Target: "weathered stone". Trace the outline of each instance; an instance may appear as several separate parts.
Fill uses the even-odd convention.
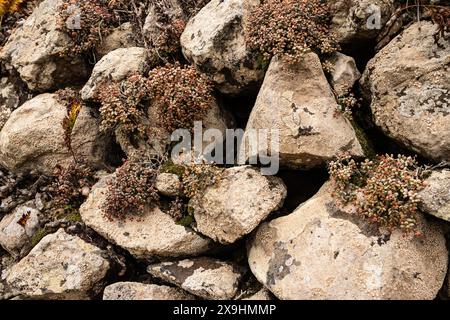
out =
[[[33,208],[21,206],[16,208],[13,212],[8,215],[4,216],[0,223],[0,246],[1,246],[12,255],[16,257],[21,255],[25,250],[29,249],[31,237],[35,234],[39,226],[39,211]]]
[[[82,57],[71,57],[67,53],[72,41],[68,34],[63,31],[59,24],[59,20],[58,7],[63,4],[63,0],[44,0],[32,13],[11,35],[8,41],[0,52],[0,59],[5,62],[7,68],[16,70],[19,74],[22,80],[28,85],[29,89],[42,92],[47,90],[64,87],[67,84],[75,85],[75,82],[80,82],[87,78],[89,74],[89,70]]]
[[[39,243],[27,256],[4,272],[2,277],[12,294],[35,299],[86,299],[90,297],[92,290],[96,284],[103,280],[109,270],[110,264],[102,255],[102,250],[84,241],[78,237],[67,234],[64,230],[60,229],[55,233],[44,237]]]
[[[207,251],[210,247],[211,241],[202,237],[189,228],[179,225],[168,215],[164,213],[158,208],[148,208],[143,212],[137,215],[124,220],[116,220],[108,218],[103,211],[105,204],[108,188],[107,182],[115,176],[107,176],[94,186],[86,202],[81,206],[80,211],[81,217],[85,224],[110,241],[130,252],[134,257],[144,259],[152,256],[171,257],[178,257],[198,255]]]
[[[420,238],[405,234],[399,230],[389,233],[373,225],[340,209],[330,194],[332,186],[328,182],[317,195],[297,208],[292,214],[261,225],[249,245],[248,255],[250,268],[259,281],[281,299],[346,299],[350,300],[363,299],[434,299],[441,288],[447,271],[448,254],[443,233],[437,224],[425,220],[423,216],[418,216],[418,225],[424,236]]]
[[[155,183],[155,187],[158,191],[160,193],[165,196],[171,197],[175,197],[181,194],[182,186],[180,179],[176,174],[166,173],[162,173],[157,176]]]
[[[380,51],[368,64],[361,81],[365,95],[370,100],[375,122],[387,135],[401,143],[406,147],[426,157],[436,160],[450,160],[450,43],[442,39],[438,45],[434,37],[437,31],[436,25],[424,21],[412,25]]]
[[[147,284],[132,282],[120,282],[109,285],[104,289],[103,300],[173,300],[194,300],[194,297],[180,289],[167,286],[151,284]]]
[[[0,163],[9,170],[18,172],[36,169],[44,173],[52,173],[57,165],[66,166],[74,162],[72,154],[65,145],[64,136],[63,120],[67,115],[67,107],[59,101],[56,94],[41,94],[30,100],[14,111],[0,132]],[[94,166],[100,166],[104,163],[108,141],[106,136],[99,132],[99,120],[94,109],[83,107],[79,114],[71,134],[71,146],[76,157]]]
[[[439,218],[450,222],[450,170],[434,171],[430,177],[425,180],[426,186],[419,194],[421,202],[419,204],[421,210],[427,213],[435,216]]]
[[[117,49],[123,48],[127,48],[136,47],[136,43],[135,38],[136,35],[132,25],[129,21],[121,25],[113,30],[102,42],[96,49],[97,52],[100,58]]]
[[[185,57],[201,71],[209,76],[222,93],[235,95],[258,85],[264,76],[264,70],[259,69],[246,45],[244,30],[244,23],[245,17],[254,4],[245,0],[212,0],[195,16],[189,21],[181,37],[181,44]]]
[[[148,69],[147,60],[146,62],[147,54],[146,49],[137,47],[133,47],[129,48],[120,48],[110,52],[106,55],[96,64],[88,81],[81,91],[82,99],[85,100],[89,100],[96,99],[98,94],[99,86],[103,84],[113,82],[111,81],[119,82],[125,79],[129,75],[136,73],[141,74],[145,73]]]
[[[395,7],[394,0],[328,0],[333,17],[332,24],[332,30],[336,35],[339,42],[345,45],[355,45],[375,40],[391,17],[395,11]]]
[[[209,187],[200,195],[191,202],[197,226],[198,231],[214,240],[225,244],[234,242],[240,238],[254,230],[257,226],[273,212],[281,207],[287,194],[286,188],[281,179],[271,176],[264,176],[259,173],[258,169],[247,166],[236,167],[225,170],[218,183]]]
[[[0,79],[0,131],[10,116],[13,110],[19,106],[20,100],[20,93],[16,89],[14,85],[10,82],[8,78],[5,77]]]
[[[331,84],[337,95],[338,96],[342,96],[348,93],[352,89],[356,82],[360,79],[361,75],[356,65],[355,61],[352,57],[345,55],[341,53],[336,53],[328,60],[332,63],[333,69],[331,73]]]
[[[279,134],[279,147],[280,165],[292,168],[310,168],[322,165],[328,160],[345,153],[355,156],[363,156],[363,151],[353,128],[348,120],[342,115],[337,112],[337,103],[322,69],[321,63],[316,53],[308,53],[301,62],[292,66],[282,59],[273,58],[271,62],[261,89],[247,125],[245,139],[250,142],[251,136],[247,133],[253,129],[269,131],[269,136]],[[259,145],[258,151],[270,154],[271,143]],[[256,156],[248,152],[243,152],[248,145],[244,143],[240,153],[249,156]]]
[[[146,270],[154,276],[174,284],[191,293],[204,299],[221,300],[227,300],[231,299],[236,295],[241,277],[243,272],[233,264],[209,258],[198,258],[194,259],[189,259],[176,262],[167,262],[151,265]]]
[[[270,291],[264,288],[254,294],[246,298],[242,299],[242,300],[261,301],[269,300],[273,300],[272,295],[271,297]]]

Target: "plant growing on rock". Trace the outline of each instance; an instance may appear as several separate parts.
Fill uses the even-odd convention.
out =
[[[149,78],[148,85],[151,102],[156,105],[158,111],[158,119],[162,126],[170,132],[180,128],[193,128],[194,122],[202,120],[214,102],[212,85],[204,75],[197,72],[195,68],[191,66],[183,66],[176,64],[155,68],[149,74]]]
[[[417,163],[413,158],[400,155],[396,157],[389,155],[383,155],[371,160],[366,159],[363,163],[358,163],[349,157],[343,157],[329,164],[329,171],[334,187],[334,196],[344,205],[353,205],[357,214],[371,222],[391,230],[398,228],[407,233],[421,234],[417,229],[418,200],[418,193],[424,186],[417,169]]]
[[[168,161],[161,166],[161,172],[171,173],[179,176],[182,183],[183,193],[183,197],[178,197],[169,204],[169,209],[165,212],[170,215],[176,220],[179,225],[188,226],[195,220],[189,209],[189,201],[194,201],[205,192],[207,188],[217,183],[222,179],[223,169],[212,164],[193,164],[187,165],[175,164],[170,161]]]
[[[68,150],[71,151],[74,157],[73,151],[71,145],[71,137],[74,126],[83,105],[82,100],[78,92],[70,88],[67,88],[57,91],[58,98],[60,102],[66,106],[67,110],[67,116],[63,120],[62,125],[64,132],[64,143]]]
[[[336,99],[338,106],[338,111],[346,117],[347,119],[352,120],[353,118],[353,110],[361,106],[360,101],[351,90],[349,92],[343,95],[339,96],[335,93]]]
[[[184,171],[182,177],[181,176],[182,181],[184,194],[190,199],[195,198],[203,194],[206,189],[207,188],[219,182],[223,173],[223,169],[211,164],[194,164],[184,166]]]
[[[108,187],[108,193],[105,204],[103,209],[106,215],[110,218],[123,219],[140,213],[148,206],[159,200],[157,191],[154,186],[159,166],[159,162],[154,159],[147,160],[141,159],[127,160],[116,172],[115,178],[110,181]]]
[[[19,22],[27,18],[31,14],[33,10],[36,6],[41,0],[0,0],[0,47],[4,45],[7,41],[12,32],[19,24]]]
[[[55,169],[53,181],[47,189],[45,190],[51,195],[52,201],[51,205],[53,209],[63,209],[67,211],[78,210],[81,205],[86,199],[92,187],[97,181],[94,171],[87,165],[83,163],[74,163],[65,168],[59,166]]]
[[[59,9],[60,21],[60,26],[71,38],[73,42],[72,46],[68,49],[68,55],[75,56],[88,53],[96,46],[101,43],[103,37],[110,33],[115,24],[116,18],[113,11],[114,5],[109,5],[107,0],[80,1],[78,0],[65,0]]]
[[[141,120],[145,116],[147,107],[144,100],[148,100],[148,83],[146,78],[136,74],[130,76],[122,82],[105,84],[101,85],[99,92],[99,99],[101,102],[100,112],[102,120],[101,125],[101,130],[105,131],[117,128],[119,126],[128,133],[133,134],[144,134],[145,130]]]
[[[248,46],[254,50],[260,52],[265,60],[270,60],[273,56],[277,55],[285,57],[289,62],[294,63],[300,61],[305,54],[311,50],[316,52],[320,55],[325,55],[334,52],[338,47],[337,43],[330,30],[331,16],[328,6],[323,0],[263,0],[261,5],[257,6],[250,15],[249,20],[245,27],[246,39]]]

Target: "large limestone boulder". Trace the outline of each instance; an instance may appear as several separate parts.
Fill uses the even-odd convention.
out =
[[[35,234],[39,227],[39,211],[33,208],[25,206],[18,207],[12,212],[4,217],[0,222],[0,245],[13,256],[16,257],[20,256],[25,250],[29,249],[32,236]]]
[[[235,95],[258,85],[264,76],[264,71],[258,68],[245,42],[244,27],[245,17],[255,4],[245,0],[212,0],[195,16],[189,21],[181,37],[181,44],[185,57],[201,71],[207,74],[222,93]]]
[[[435,216],[446,221],[450,222],[450,170],[445,169],[441,171],[434,171],[429,178],[425,179],[426,187],[419,193],[420,201],[419,205],[422,211]]]
[[[57,165],[66,166],[73,162],[73,155],[64,144],[64,129],[62,123],[67,114],[67,108],[58,99],[57,94],[41,94],[25,103],[13,112],[0,132],[0,164],[9,170],[17,172],[37,169],[44,173],[52,173]],[[99,130],[99,119],[94,109],[87,107],[82,107],[71,134],[72,141],[71,145],[76,158],[81,159],[94,166],[101,166],[106,157],[107,139]]]
[[[332,30],[336,35],[339,42],[344,45],[358,45],[358,43],[366,43],[375,40],[382,31],[387,22],[389,21],[396,9],[395,0],[327,0],[333,15],[332,26]]]
[[[165,262],[148,266],[147,270],[150,274],[163,280],[176,285],[189,292],[204,299],[217,300],[230,300],[236,295],[243,272],[236,266],[230,263],[214,259],[201,257],[203,258],[190,259],[174,262]]]
[[[193,300],[196,298],[180,289],[172,287],[161,285],[137,283],[138,282],[119,282],[110,285],[105,288],[103,295],[103,300],[162,300],[166,301],[181,300]]]
[[[113,82],[119,82],[125,79],[128,75],[136,73],[143,74],[148,70],[147,59],[147,52],[145,48],[135,47],[129,48],[120,48],[112,51],[107,54],[96,64],[88,81],[81,91],[82,100],[94,100],[97,98],[99,87],[103,84],[107,84]]]
[[[191,202],[197,226],[198,231],[214,240],[225,244],[234,242],[252,231],[275,210],[279,209],[282,205],[287,193],[286,187],[280,178],[271,176],[264,176],[255,168],[247,166],[226,169],[217,184],[207,187],[204,193],[195,198]]]
[[[421,216],[418,221],[424,236],[418,239],[412,235],[407,236],[398,230],[390,234],[340,209],[330,194],[332,187],[328,182],[317,195],[297,208],[292,214],[261,225],[249,245],[248,255],[250,268],[256,277],[261,282],[280,299],[343,299],[347,300],[366,299],[434,299],[441,288],[447,271],[448,254],[444,236],[439,226],[426,220]]]
[[[7,68],[16,70],[19,74],[21,78],[28,86],[30,90],[43,92],[47,90],[63,87],[69,83],[80,82],[88,77],[89,73],[89,69],[86,65],[82,57],[70,57],[67,53],[67,49],[71,44],[71,39],[63,30],[59,24],[60,16],[57,14],[59,6],[63,5],[63,0],[44,0],[32,13],[11,35],[8,41],[0,52],[0,59],[5,62]]]
[[[4,272],[3,279],[12,294],[35,299],[86,299],[90,297],[96,284],[103,280],[109,270],[110,262],[102,256],[103,252],[98,248],[84,241],[78,237],[67,234],[64,230],[60,229],[55,233],[44,237],[39,243],[28,255],[8,270]]]
[[[337,103],[325,76],[318,56],[314,52],[305,55],[301,63],[294,65],[276,57],[272,59],[263,84],[247,125],[244,141],[252,141],[249,131],[268,129],[270,136],[279,135],[279,153],[281,165],[293,168],[310,168],[322,165],[327,161],[339,155],[346,153],[356,156],[363,156],[363,151],[354,129],[346,118],[337,112]],[[258,143],[257,151],[265,154],[271,154],[270,149],[272,143],[266,143]],[[242,156],[255,156],[248,147],[247,143],[243,143],[241,151]]]
[[[103,209],[108,189],[108,180],[114,178],[114,176],[107,176],[94,186],[87,200],[80,208],[80,212],[83,222],[105,238],[128,251],[135,257],[139,259],[149,258],[153,256],[166,257],[195,256],[205,252],[210,248],[211,241],[197,234],[193,230],[177,224],[170,216],[164,213],[158,208],[148,208],[138,216],[134,216],[124,220],[116,220],[108,218],[104,213]]]
[[[406,147],[426,157],[436,160],[450,160],[450,43],[442,39],[438,45],[434,37],[437,31],[436,25],[424,21],[411,26],[387,45],[369,62],[361,80],[365,95],[371,100],[371,107],[376,124],[389,136],[401,143]]]

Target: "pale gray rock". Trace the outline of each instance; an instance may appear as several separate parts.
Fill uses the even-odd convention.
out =
[[[337,95],[338,96],[342,96],[350,92],[350,91],[358,80],[360,79],[361,75],[356,65],[355,59],[351,57],[338,52],[329,59],[332,65],[333,69],[331,73],[331,84]]]
[[[261,225],[249,244],[248,257],[249,265],[255,277],[280,299],[294,300],[298,299],[315,300],[329,299],[348,300],[431,300],[435,298],[442,287],[447,272],[448,256],[444,235],[439,225],[425,220],[423,216],[418,216],[418,226],[424,235],[421,239],[396,230],[391,233],[376,227],[340,208],[331,195],[332,184],[327,183],[316,196],[301,205],[291,214]]]
[[[38,229],[39,227],[39,211],[33,208],[25,206],[20,206],[8,215],[4,216],[0,223],[0,246],[10,253],[12,256],[17,257],[30,247],[30,240]]]
[[[147,52],[145,48],[135,47],[128,48],[120,48],[110,52],[107,54],[95,65],[90,78],[81,91],[82,100],[97,100],[99,86],[113,82],[119,82],[126,79],[130,74],[143,74],[148,70],[147,59]]]
[[[245,17],[250,13],[251,8],[255,5],[255,1],[237,0],[212,0],[195,16],[190,19],[181,37],[182,50],[186,58],[202,72],[208,75],[222,93],[235,95],[258,85],[264,76],[264,71],[258,68],[246,44],[244,32]]]
[[[63,4],[63,0],[44,0],[32,13],[11,35],[8,41],[0,51],[0,59],[5,62],[6,68],[16,70],[19,74],[21,78],[31,90],[42,92],[49,90],[63,87],[67,84],[81,81],[85,79],[89,76],[89,69],[82,57],[72,57],[68,55],[67,50],[71,45],[72,41],[67,33],[65,33],[59,24],[60,17],[57,13],[59,7]]]
[[[2,277],[9,291],[14,295],[36,299],[88,299],[95,285],[104,279],[110,267],[109,261],[103,257],[103,251],[76,236],[69,235],[61,228],[56,233],[48,235],[39,242],[28,255],[3,273]]]
[[[84,223],[111,242],[123,248],[139,259],[149,258],[153,256],[168,257],[181,257],[198,255],[207,251],[210,249],[211,241],[197,234],[193,230],[177,224],[171,217],[156,207],[152,208],[147,208],[138,215],[129,218],[124,220],[117,220],[109,218],[105,215],[103,208],[105,204],[108,188],[107,181],[115,176],[107,176],[93,187],[91,193],[85,203],[81,206],[80,211],[81,217]]]
[[[16,172],[21,172],[35,169],[43,173],[52,174],[57,165],[65,167],[74,162],[72,154],[64,144],[64,129],[62,123],[67,114],[67,107],[60,102],[56,94],[40,94],[25,103],[13,112],[0,132],[0,164],[9,170]],[[82,159],[87,163],[98,167],[102,166],[105,161],[108,143],[108,138],[99,131],[99,119],[94,109],[87,107],[82,107],[71,134],[71,145],[75,155],[78,159]]]
[[[322,165],[331,159],[343,154],[348,154],[358,157],[363,156],[364,152],[351,124],[343,115],[338,113],[338,106],[329,84],[324,74],[320,60],[314,52],[305,55],[301,62],[295,65],[289,64],[284,60],[276,57],[272,59],[263,84],[248,122],[240,156],[245,159],[255,155],[248,147],[248,142],[254,142],[251,132],[267,130],[269,137],[279,137],[279,152],[280,164],[289,168],[306,169]],[[257,143],[259,153],[270,154],[273,143],[266,143]]]
[[[180,289],[172,287],[161,285],[137,283],[138,282],[119,282],[110,285],[105,288],[103,295],[103,300],[173,300],[193,300],[196,298]]]
[[[425,179],[426,186],[419,194],[420,201],[419,205],[421,210],[436,217],[450,222],[450,170],[445,169],[441,171],[434,171],[429,178]]]
[[[450,43],[442,38],[437,45],[434,37],[438,27],[430,22],[422,21],[411,26],[389,43],[369,62],[361,80],[362,87],[366,98],[370,101],[375,122],[387,135],[396,140],[408,148],[426,157],[439,161],[450,161],[450,153]]]
[[[243,274],[239,268],[230,263],[214,259],[202,257],[203,258],[190,259],[174,262],[167,262],[151,265],[146,270],[154,276],[173,284],[192,294],[205,299],[218,300],[228,300],[233,298],[237,292],[240,280]]]
[[[382,31],[383,28],[392,16],[396,8],[394,0],[327,0],[333,15],[332,26],[332,30],[336,35],[339,42],[345,45],[356,45],[375,40]]]
[[[214,240],[224,244],[232,243],[241,238],[252,231],[275,210],[280,209],[287,194],[286,186],[280,178],[271,176],[262,176],[258,169],[247,166],[226,169],[217,183],[209,187],[201,194],[191,201],[191,206],[194,213],[198,231]]]
[[[160,193],[165,196],[171,197],[175,197],[181,194],[182,189],[182,185],[180,179],[176,174],[166,173],[162,173],[157,176],[155,183],[155,187],[158,191]]]

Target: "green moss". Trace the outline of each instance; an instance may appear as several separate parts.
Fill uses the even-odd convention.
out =
[[[35,247],[44,237],[50,233],[48,229],[46,228],[39,228],[36,233],[32,236],[31,241],[32,247]]]
[[[360,143],[365,155],[369,158],[373,158],[377,156],[375,149],[372,142],[370,140],[367,135],[362,128],[358,125],[356,121],[352,120],[351,123],[355,131],[356,135],[357,138]]]
[[[263,71],[267,70],[268,67],[270,63],[270,60],[265,59],[263,55],[259,53],[256,58],[255,62],[255,66],[257,70],[263,70]]]
[[[75,223],[78,222],[82,222],[81,216],[79,210],[73,209],[69,211],[62,217],[69,222]]]
[[[190,226],[195,220],[194,216],[190,215],[186,215],[175,224],[180,225],[186,227]]]
[[[185,171],[185,166],[175,164],[170,160],[168,161],[162,165],[161,170],[162,173],[169,173],[174,174],[180,177],[182,177]]]

